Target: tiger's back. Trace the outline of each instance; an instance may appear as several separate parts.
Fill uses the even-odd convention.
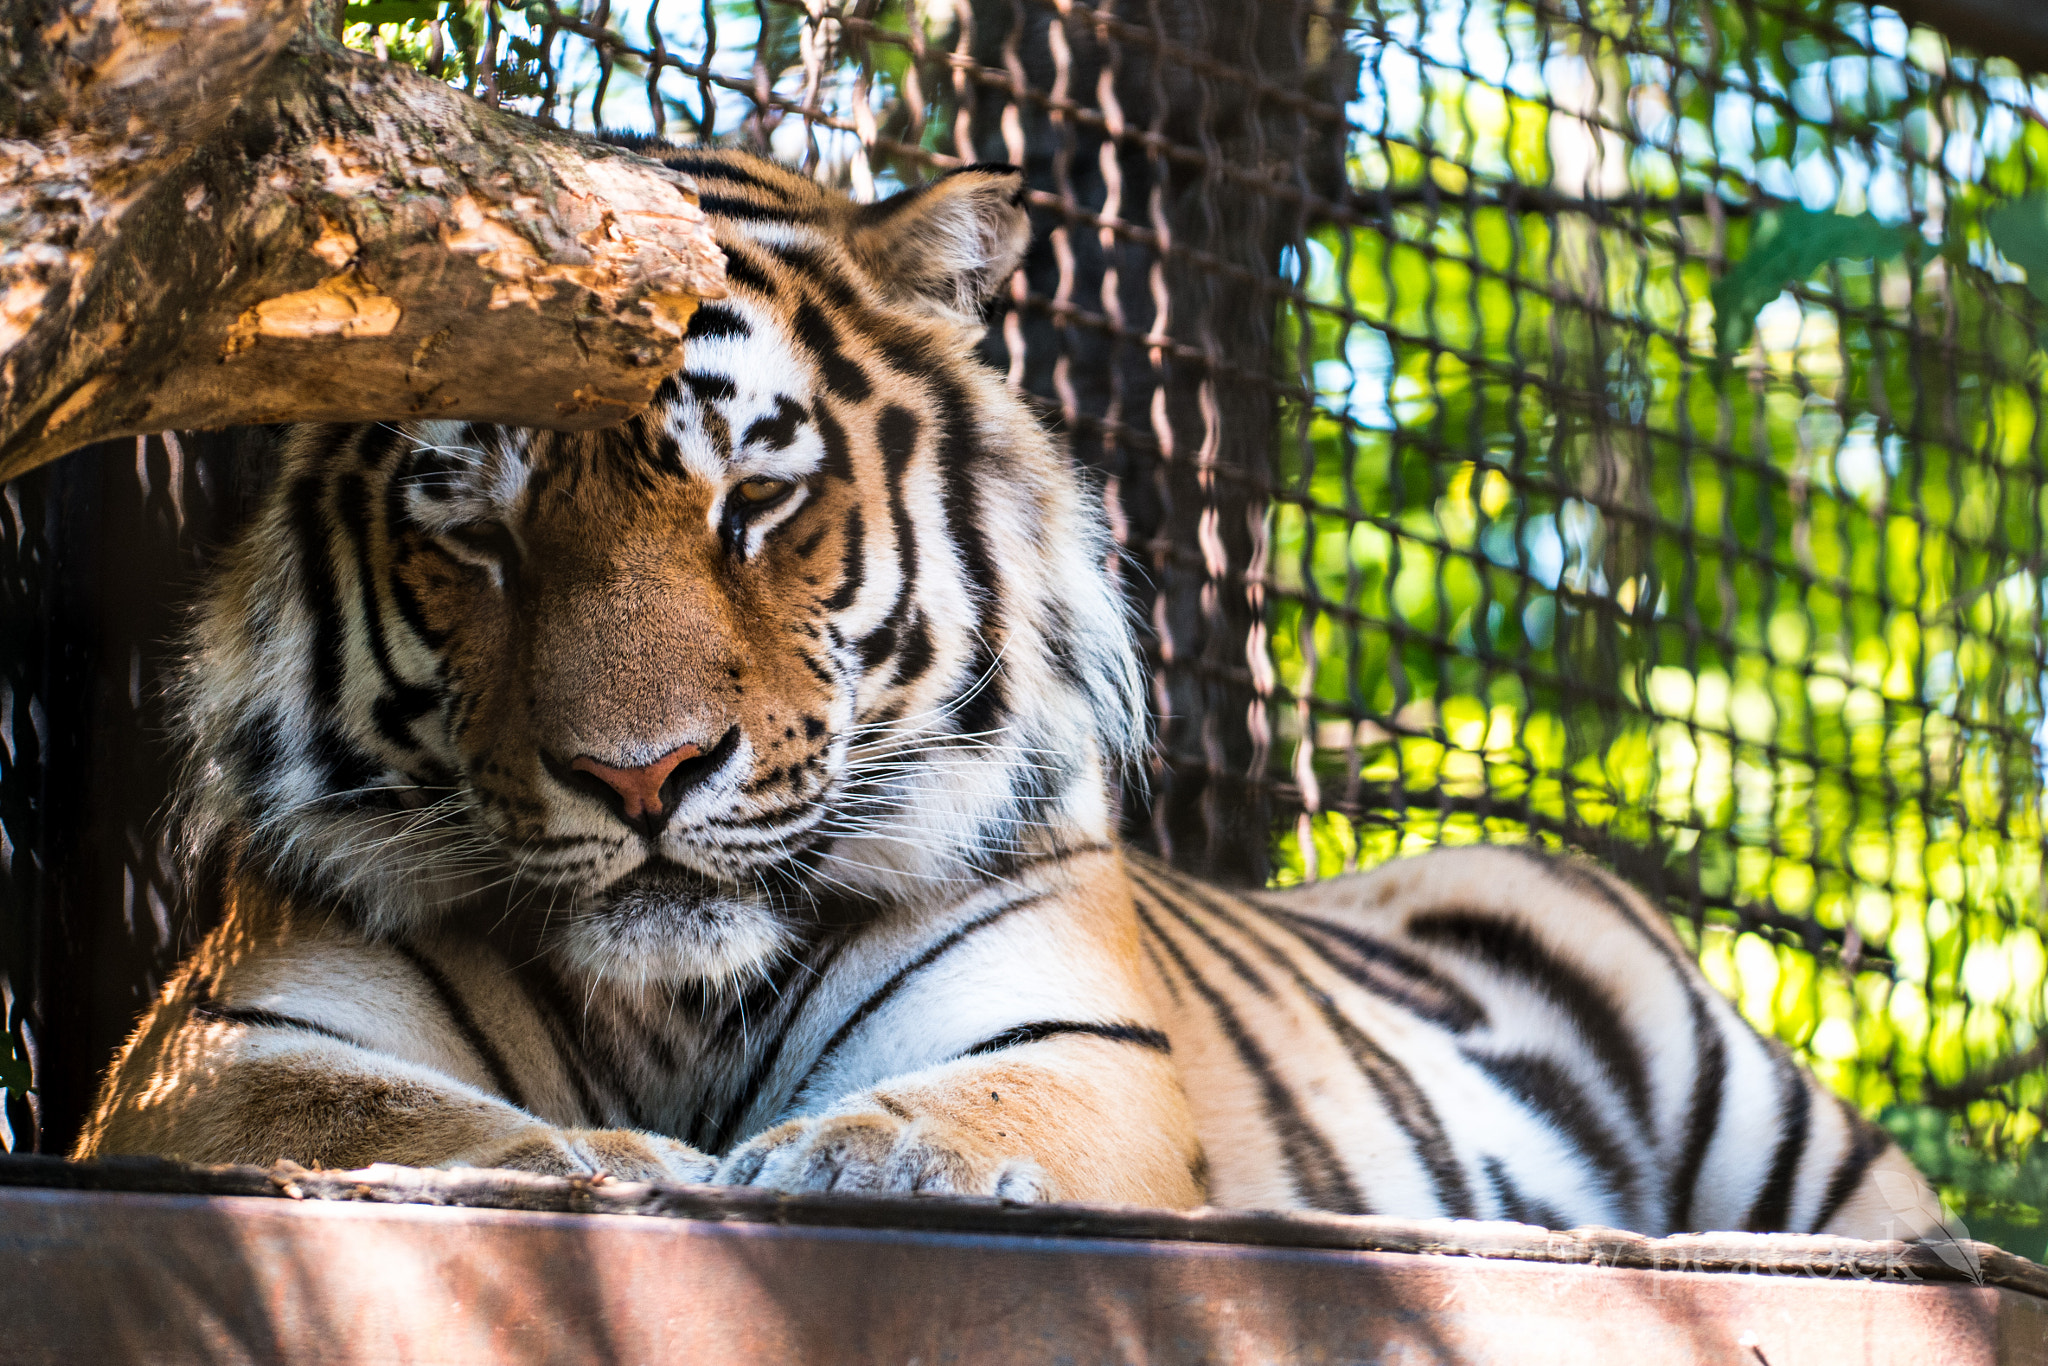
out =
[[[1750,1027],[1704,978],[1660,911],[1624,882],[1589,865],[1518,844],[1441,850],[1305,887],[1237,897],[1150,860],[1131,859],[1136,908],[1176,1056],[1210,1160],[1213,1198],[1230,1205],[1510,1219],[1552,1227],[1595,1224],[1659,1233],[1703,1228],[1839,1232],[1868,1237],[1918,1237],[1930,1231],[1923,1217],[1884,1198],[1878,1171],[1920,1179],[1887,1136]]]

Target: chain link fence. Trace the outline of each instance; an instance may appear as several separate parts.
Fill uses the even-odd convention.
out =
[[[1025,166],[1038,233],[1028,263],[992,314],[986,351],[1100,476],[1147,633],[1161,737],[1149,792],[1131,797],[1131,831],[1186,866],[1241,883],[1321,878],[1440,842],[1534,839],[1586,848],[1664,897],[1716,983],[1909,1144],[1979,1234],[2040,1258],[2048,1196],[2048,1042],[2041,771],[2048,738],[2048,473],[2041,430],[2048,263],[2048,85],[2003,58],[1976,59],[1882,6],[1814,0],[903,0],[595,0],[579,9],[378,0],[346,9],[348,40],[552,123],[765,149],[867,199],[974,160]],[[176,949],[148,819],[163,790],[149,747],[165,565],[195,566],[247,503],[261,444],[246,435],[83,455],[7,487],[5,692],[0,694],[0,849],[21,937],[9,1000],[19,1055],[39,1028],[39,1121],[10,1081],[14,1133],[62,1146],[100,1061]],[[77,519],[159,500],[170,451],[207,515],[147,522],[151,577],[122,577]],[[61,594],[103,624],[84,662],[62,663]],[[51,890],[90,855],[126,869],[124,889]],[[93,466],[100,512],[63,511]],[[67,666],[98,679],[93,706],[64,691]]]

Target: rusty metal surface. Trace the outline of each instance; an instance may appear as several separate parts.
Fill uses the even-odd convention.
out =
[[[1116,1238],[785,1224],[221,1196],[14,1188],[0,1189],[0,1362],[1001,1362],[1145,1362],[1770,1363],[2003,1363],[2048,1366],[2048,1299],[2010,1289],[1959,1283],[1548,1264],[1490,1257]]]

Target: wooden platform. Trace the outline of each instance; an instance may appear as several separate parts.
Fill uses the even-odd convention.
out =
[[[1921,1246],[1806,1237],[1719,1235],[1652,1240],[1600,1229],[1558,1233],[1511,1224],[1002,1205],[975,1201],[817,1197],[384,1168],[334,1173],[0,1157],[0,1362],[637,1363],[1245,1362],[1564,1363],[1580,1366],[2048,1363],[2048,1269],[1980,1244]]]

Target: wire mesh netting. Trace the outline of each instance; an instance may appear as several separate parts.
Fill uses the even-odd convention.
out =
[[[1161,735],[1150,794],[1133,798],[1132,833],[1216,877],[1286,882],[1332,875],[1443,841],[1536,839],[1588,848],[1665,898],[1717,984],[1904,1140],[1982,1235],[2041,1257],[2048,1164],[2034,1142],[2048,1109],[2041,777],[2048,713],[2041,626],[2048,580],[2041,351],[2048,293],[2048,84],[1866,3],[1571,0],[855,0],[598,0],[579,9],[379,0],[347,8],[349,40],[552,123],[762,148],[868,199],[973,160],[1024,165],[1038,231],[1030,259],[992,315],[986,351],[1099,473],[1148,635]],[[29,800],[53,664],[25,652],[12,672],[0,809],[11,894],[59,941],[39,873],[51,812]],[[9,611],[32,615],[51,566],[34,516],[56,474],[11,488]],[[146,820],[161,792],[127,796],[126,867],[154,867]],[[52,1000],[59,954],[45,946],[36,1001]],[[169,934],[138,954],[161,972]]]

